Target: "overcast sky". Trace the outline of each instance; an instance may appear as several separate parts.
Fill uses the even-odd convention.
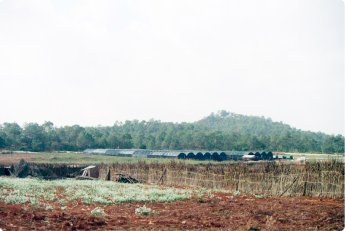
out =
[[[241,114],[269,116],[275,121],[282,121],[303,130],[320,131],[332,134],[344,134],[344,3],[340,0],[211,0],[118,1],[82,0],[0,0],[0,122],[38,122],[51,121],[57,126],[77,124],[84,125],[111,125],[115,122],[134,119],[145,120],[152,118],[164,121],[194,121],[222,109]]]

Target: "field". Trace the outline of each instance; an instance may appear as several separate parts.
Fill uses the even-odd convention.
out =
[[[88,154],[78,153],[74,152],[68,153],[62,153],[52,152],[50,153],[44,152],[40,153],[32,153],[4,154],[0,154],[0,164],[17,164],[22,158],[28,162],[33,163],[43,163],[66,164],[99,164],[104,163],[108,164],[115,163],[133,163],[144,160],[151,163],[166,163],[171,161],[170,159],[152,158],[138,158],[126,157],[108,156]],[[205,163],[205,161],[191,160],[176,160],[176,161],[196,164],[201,163]],[[216,164],[221,162],[207,161]]]
[[[139,158],[125,157],[109,156],[86,154],[74,152],[67,153],[49,152],[43,152],[41,153],[28,153],[6,154],[0,154],[0,164],[14,164],[18,163],[21,158],[29,162],[34,163],[50,163],[83,164],[96,164],[105,163],[109,164],[114,163],[131,163],[140,161],[144,160],[151,163],[166,163],[170,162],[170,159],[148,158]],[[322,154],[300,153],[278,153],[281,155],[291,155],[296,158],[304,157],[307,161],[322,160],[329,160],[333,159],[344,160],[344,155],[328,154]],[[197,164],[203,164],[207,163],[218,164],[230,163],[235,161],[226,161],[222,162],[212,161],[185,160],[176,160],[175,161],[184,163]]]
[[[98,181],[67,179],[49,181],[36,178],[24,178],[0,177],[0,228],[4,230],[30,230],[34,229],[51,230],[134,230],[151,229],[158,230],[195,229],[208,230],[212,229],[231,230],[281,230],[342,230],[344,226],[344,163],[337,158],[321,161],[309,158],[303,163],[292,161],[264,162],[239,162],[231,161],[219,162],[129,158],[71,153],[24,153],[20,154],[0,154],[0,165],[17,164],[21,158],[27,160],[33,169],[48,169],[52,172],[61,175],[68,166],[96,164]],[[125,173],[142,181],[142,184],[127,184],[115,182],[117,173]]]
[[[235,230],[247,230],[251,228],[259,228],[265,230],[339,230],[343,227],[343,201],[335,199],[300,197],[296,198],[284,197],[271,197],[247,196],[239,193],[213,191],[200,189],[186,188],[172,188],[138,184],[134,185],[102,181],[87,181],[67,180],[45,181],[34,179],[24,179],[0,178],[0,188],[1,192],[0,203],[0,227],[5,230],[22,229],[61,229],[65,230],[86,229],[100,230],[163,229],[206,229],[215,228]]]

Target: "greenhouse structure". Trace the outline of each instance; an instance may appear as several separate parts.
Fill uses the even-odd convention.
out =
[[[89,154],[93,154],[114,156],[131,157],[154,158],[160,158],[183,159],[210,160],[220,161],[229,160],[242,160],[244,155],[255,155],[255,160],[269,160],[274,158],[272,152],[258,151],[250,151],[252,152],[244,151],[224,151],[194,150],[159,150],[137,149],[87,149],[82,153]]]

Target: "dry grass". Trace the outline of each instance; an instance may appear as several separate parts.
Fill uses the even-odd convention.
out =
[[[234,164],[214,165],[210,164],[204,165],[187,164],[179,162],[171,161],[167,163],[149,163],[142,161],[135,163],[118,163],[100,166],[100,177],[106,179],[107,177],[114,178],[116,173],[125,173],[137,178],[147,183],[181,186],[191,186],[227,190],[266,196],[270,195],[279,196],[283,195],[288,196],[312,196],[338,198],[344,198],[344,164],[337,160],[307,162],[305,165],[285,162],[281,163],[275,162],[248,163],[240,162]]]

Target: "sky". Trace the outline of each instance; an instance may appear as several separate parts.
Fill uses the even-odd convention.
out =
[[[225,110],[240,114],[270,117],[274,121],[281,121],[302,130],[319,131],[331,134],[344,134],[344,2],[340,0],[169,0],[144,1],[122,0],[115,1],[97,0],[0,0],[0,123],[9,122],[19,123],[52,121],[56,126],[78,124],[84,126],[111,125],[115,122],[135,119],[144,120],[154,119],[173,122],[196,121],[218,110]]]

